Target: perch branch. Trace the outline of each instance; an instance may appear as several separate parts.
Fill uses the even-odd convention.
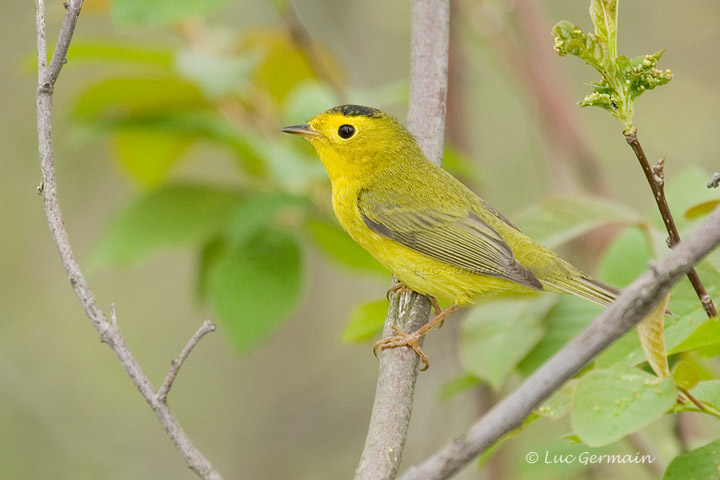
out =
[[[442,159],[447,92],[449,33],[449,0],[414,0],[412,6],[410,96],[407,124],[410,131],[414,134],[427,157],[439,165]],[[417,355],[406,347],[382,350],[375,398],[365,445],[355,476],[355,480],[390,480],[396,478],[401,460],[412,409],[418,362]],[[406,331],[414,331],[426,324],[431,306],[427,298],[412,292],[392,294],[390,307],[385,321],[384,336],[393,335],[392,325]]]
[[[656,166],[651,167],[639,141],[637,137],[637,129],[633,129],[623,132],[629,145],[632,149],[640,163],[651,189],[658,208],[662,217],[668,233],[667,243],[670,248],[674,248],[681,241],[680,236],[665,196],[664,189],[664,159],[661,159]],[[711,318],[718,316],[717,310],[711,298],[708,294],[694,267],[686,273],[696,293],[708,316]]]
[[[565,382],[578,372],[600,352],[641,321],[670,290],[675,283],[706,255],[720,244],[720,207],[717,207],[695,231],[623,291],[621,295],[588,327],[525,380],[520,387],[494,407],[471,427],[465,435],[454,440],[419,465],[411,468],[398,480],[439,480],[448,478],[507,433],[520,426],[526,417]]]
[[[43,196],[44,207],[49,227],[72,288],[93,326],[100,336],[101,341],[108,344],[117,357],[133,383],[151,407],[161,424],[192,470],[205,480],[222,480],[220,474],[215,471],[210,463],[191,442],[177,420],[172,414],[166,403],[158,398],[151,383],[132,354],[118,328],[114,308],[110,308],[110,321],[99,306],[75,258],[64,223],[57,192],[52,139],[52,96],[55,83],[67,59],[67,54],[83,1],[71,0],[65,4],[66,13],[52,59],[47,66],[47,55],[44,0],[36,0],[36,16],[38,63],[37,116],[39,153],[42,173],[42,184],[39,190]]]

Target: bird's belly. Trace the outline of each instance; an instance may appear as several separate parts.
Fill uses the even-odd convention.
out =
[[[474,273],[446,264],[414,251],[391,240],[371,234],[377,238],[372,239],[356,240],[390,271],[395,274],[402,283],[416,292],[460,305],[469,304],[507,292],[530,292],[531,290],[506,280]]]

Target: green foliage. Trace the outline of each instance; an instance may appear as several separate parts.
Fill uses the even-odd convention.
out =
[[[613,225],[622,225],[626,226],[639,224],[644,221],[638,214],[618,203],[596,197],[584,196],[573,197],[551,198],[545,199],[530,208],[512,220],[527,235],[549,248],[555,248],[560,245],[589,232],[600,226]]]
[[[170,0],[112,0],[111,17],[119,27],[156,27],[168,25],[193,16],[204,15],[216,11],[230,0],[185,0],[181,2]]]
[[[328,255],[332,258],[351,268],[377,273],[387,277],[389,272],[367,252],[351,239],[339,226],[336,221],[330,220],[310,219],[307,224],[308,230],[318,246]]]
[[[600,446],[609,444],[651,423],[663,415],[675,404],[677,393],[672,378],[662,379],[636,368],[622,365],[618,365],[611,369],[594,369],[581,377],[575,389],[573,398],[572,417],[573,430],[584,443],[590,446]]]
[[[376,336],[382,332],[384,323],[388,309],[388,300],[378,300],[364,303],[356,307],[351,315],[350,319],[343,332],[340,340],[345,343],[357,343],[366,341]]]
[[[556,297],[548,295],[538,295],[514,299],[490,301],[473,309],[464,322],[461,344],[461,356],[466,370],[476,377],[485,380],[494,388],[499,388],[504,380],[522,358],[534,347],[544,334],[544,328],[542,320],[555,303]]]
[[[96,266],[119,265],[128,265],[166,248],[189,246],[197,247],[214,237],[225,227],[231,207],[241,201],[242,196],[236,192],[206,186],[185,184],[168,186],[143,195],[121,211],[112,221],[95,250],[90,263]]]
[[[206,267],[208,295],[216,313],[222,320],[234,343],[242,350],[247,350],[273,333],[292,310],[300,296],[302,283],[302,259],[301,250],[296,238],[285,231],[268,228],[258,232],[241,243],[222,245],[209,258]]]
[[[577,382],[575,381],[570,381],[554,394],[535,410],[536,414],[541,417],[552,420],[556,420],[563,417],[569,412],[572,405],[572,398]]]
[[[670,463],[663,477],[663,480],[687,480],[691,479],[706,480],[720,480],[720,471],[718,468],[718,460],[720,457],[720,439],[677,457]]]
[[[445,401],[460,393],[464,392],[484,383],[480,379],[469,373],[465,373],[448,381],[440,388],[438,397],[440,401]]]
[[[558,22],[552,29],[552,33],[555,38],[555,49],[559,55],[564,56],[569,54],[576,56],[594,68],[602,75],[600,82],[590,83],[594,90],[580,102],[580,106],[595,106],[605,109],[621,122],[626,130],[630,130],[633,125],[634,104],[638,97],[647,90],[666,84],[672,79],[672,73],[668,70],[662,71],[656,67],[664,51],[632,58],[617,54],[617,16],[618,0],[591,0],[590,13],[595,33],[584,32],[578,27],[567,21]]]
[[[280,126],[301,121],[340,101],[326,79],[318,76],[317,61],[335,79],[344,77],[338,62],[319,44],[303,47],[284,28],[262,29],[218,39],[206,35],[200,22],[191,24],[202,41],[180,28],[182,48],[145,47],[129,44],[73,44],[69,57],[86,62],[101,62],[117,71],[111,76],[94,75],[76,100],[74,114],[85,138],[106,138],[121,169],[143,189],[112,221],[91,258],[96,266],[131,264],[169,247],[188,247],[199,252],[198,288],[237,347],[245,351],[269,337],[289,316],[302,297],[303,249],[312,246],[347,269],[388,278],[388,271],[340,230],[326,203],[328,190],[325,172],[306,143],[280,137]],[[527,423],[559,419],[571,411],[573,428],[568,437],[589,445],[606,445],[651,423],[668,411],[699,410],[691,402],[675,403],[676,384],[712,409],[720,403],[720,384],[699,360],[720,350],[720,323],[708,320],[687,280],[674,289],[669,309],[677,316],[665,318],[665,346],[671,357],[672,377],[661,380],[643,369],[645,360],[635,331],[626,335],[535,411]],[[466,371],[442,388],[443,400],[484,383],[499,389],[511,375],[527,376],[590,323],[602,309],[578,298],[546,295],[498,298],[471,311],[463,328],[461,352]],[[647,268],[647,262],[665,250],[662,223],[616,203],[592,197],[546,199],[513,220],[526,233],[552,249],[608,225],[625,227],[601,258],[600,278],[618,286],[626,285]],[[592,0],[590,12],[595,31],[588,34],[566,21],[553,28],[558,53],[576,55],[599,71],[602,78],[580,105],[606,108],[628,128],[632,127],[633,105],[642,92],[668,82],[672,74],[656,68],[662,52],[630,59],[617,55],[617,2]],[[156,1],[118,0],[111,5],[115,25],[136,27],[172,25],[222,8],[226,0],[197,0],[169,6]],[[679,228],[689,229],[718,202],[718,192],[703,189],[709,174],[689,170],[673,177],[667,186]],[[219,148],[232,157],[236,169],[221,186],[177,182],[187,152],[198,144]],[[380,333],[388,304],[383,300],[358,305],[342,335],[343,342],[365,342]],[[355,101],[380,105],[405,100],[405,83],[363,91],[342,92]],[[714,299],[720,290],[720,255],[713,255],[697,269]],[[467,179],[479,176],[455,151],[446,151],[447,168]],[[581,451],[586,445],[561,445],[552,451]],[[273,2],[279,12],[286,12],[286,0]],[[667,473],[678,471],[675,460]]]

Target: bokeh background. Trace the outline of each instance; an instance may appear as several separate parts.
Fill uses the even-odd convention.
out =
[[[48,232],[37,187],[40,181],[35,123],[35,9],[30,2],[8,2],[0,19],[3,42],[0,69],[3,108],[0,112],[0,454],[0,479],[192,479],[189,472],[108,348],[99,342],[71,291]],[[240,351],[223,327],[203,340],[184,367],[170,395],[169,404],[195,443],[227,478],[348,479],[360,455],[371,406],[378,367],[369,343],[349,344],[339,341],[352,312],[362,302],[382,299],[390,278],[348,270],[309,242],[302,249],[304,264],[301,300],[275,332],[250,350]],[[451,86],[447,136],[459,159],[457,168],[481,195],[512,218],[547,196],[581,192],[599,193],[642,212],[652,212],[652,200],[618,123],[604,112],[575,106],[598,75],[576,59],[563,59],[554,54],[550,27],[563,18],[589,29],[586,1],[472,1],[453,2]],[[720,75],[720,3],[699,1],[635,0],[621,4],[620,51],[632,56],[668,49],[659,66],[673,70],[673,81],[640,99],[635,121],[650,159],[666,156],[668,177],[692,164],[714,172],[720,169],[720,94],[717,81]],[[245,181],[230,153],[210,142],[194,143],[154,186],[142,185],[122,163],[106,132],[93,132],[72,113],[80,97],[97,80],[122,75],[127,67],[100,60],[73,63],[72,55],[55,89],[54,135],[60,197],[70,238],[82,265],[87,265],[114,216],[144,192],[164,182],[199,181],[234,187]],[[299,21],[332,66],[329,77],[351,103],[370,103],[405,118],[409,62],[410,2],[295,0],[292,5]],[[85,272],[101,306],[116,305],[121,329],[145,371],[156,384],[162,381],[170,362],[205,318],[217,319],[212,307],[197,298],[198,250],[189,247],[162,249],[127,267],[98,265]],[[180,54],[190,44],[224,42],[259,30],[277,32],[288,28],[280,9],[273,2],[232,0],[211,13],[167,25],[140,26],[112,19],[111,4],[88,0],[76,30],[76,41],[159,48]],[[414,464],[455,436],[518,380],[509,380],[500,393],[481,388],[440,400],[439,389],[463,371],[457,352],[460,319],[452,319],[426,339],[433,366],[420,376],[404,465]],[[481,471],[471,465],[457,478],[654,478],[643,467],[528,466],[523,458],[528,451],[561,443],[568,424],[544,422],[505,443]],[[268,115],[257,104],[242,116],[239,129],[260,119],[265,124],[249,133],[287,146],[293,140],[276,133],[277,127],[306,120],[287,116],[303,110],[279,107]],[[594,270],[593,237],[568,247],[565,253],[589,270]],[[670,419],[651,428],[661,458],[671,459],[672,440],[661,440],[670,427]],[[48,37],[55,38],[64,13],[60,1],[48,4]],[[718,425],[695,426],[698,443],[709,428],[717,437]],[[279,82],[294,73],[278,70],[269,78]]]

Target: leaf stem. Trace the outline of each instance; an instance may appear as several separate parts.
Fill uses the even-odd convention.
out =
[[[704,403],[694,397],[688,390],[683,388],[679,388],[681,395],[681,400],[683,396],[684,398],[692,403],[701,411],[716,417],[720,419],[720,411],[711,406]]]
[[[628,143],[639,161],[652,192],[668,233],[667,245],[673,249],[681,240],[664,192],[664,159],[660,160],[657,165],[651,167],[637,136],[637,128],[632,128],[623,132]],[[709,318],[718,316],[717,309],[699,277],[695,268],[686,273],[701,303]]]

